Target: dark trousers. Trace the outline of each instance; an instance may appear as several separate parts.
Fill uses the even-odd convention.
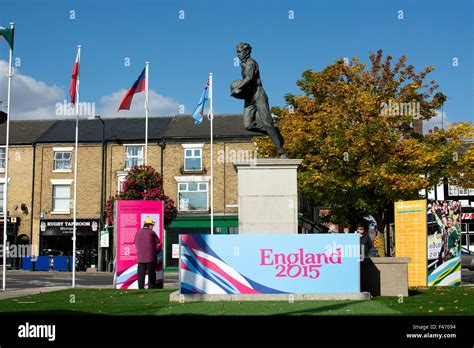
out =
[[[138,263],[138,285],[139,289],[144,289],[145,280],[145,276],[147,272],[148,274],[148,289],[155,289],[156,287],[156,262],[151,262],[149,263]]]
[[[283,146],[283,139],[278,128],[274,126],[266,93],[262,86],[257,86],[251,97],[245,100],[243,116],[244,126],[247,130],[261,133],[269,136],[276,148],[277,153],[281,155],[285,153]]]

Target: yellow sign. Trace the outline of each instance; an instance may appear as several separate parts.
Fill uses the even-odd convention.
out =
[[[427,221],[426,200],[395,202],[395,231],[396,253],[396,257],[408,257],[412,260],[408,265],[408,286],[427,286]]]
[[[7,224],[10,223],[17,223],[17,218],[15,217],[7,217]],[[1,217],[0,218],[0,223],[2,223],[2,225],[5,220],[3,216]]]

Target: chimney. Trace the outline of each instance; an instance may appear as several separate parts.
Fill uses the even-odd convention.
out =
[[[439,129],[436,125],[434,128],[434,133],[438,132]]]
[[[423,124],[421,119],[415,119],[413,122],[413,128],[415,132],[422,135],[423,133]]]
[[[428,134],[433,134],[432,129],[429,129],[428,132]]]

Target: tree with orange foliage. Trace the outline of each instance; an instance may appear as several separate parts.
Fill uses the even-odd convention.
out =
[[[427,120],[433,117],[446,100],[446,95],[434,92],[440,87],[432,80],[426,83],[427,76],[435,69],[429,65],[417,74],[413,65],[406,65],[407,57],[403,55],[393,67],[392,56],[385,56],[380,49],[376,54],[370,54],[370,68],[356,57],[347,63],[340,59],[318,72],[307,69],[297,83],[303,93],[299,95],[286,95],[287,108],[273,107],[272,111],[277,117],[276,122],[286,142],[285,149],[291,158],[303,158],[298,180],[300,193],[316,204],[331,207],[334,213],[332,217],[333,222],[352,226],[370,215],[376,219],[379,231],[383,232],[382,218],[384,210],[392,206],[394,201],[419,198],[420,191],[438,185],[445,177],[451,182],[473,187],[473,177],[474,149],[471,145],[463,154],[458,150],[468,141],[472,141],[474,131],[471,123],[458,123],[430,135],[423,135],[414,131],[413,124],[416,119]],[[276,156],[275,150],[269,138],[255,138],[260,156]]]

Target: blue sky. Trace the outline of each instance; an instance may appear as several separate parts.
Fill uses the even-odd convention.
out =
[[[77,43],[83,44],[81,64],[81,101],[95,102],[101,114],[107,114],[118,105],[124,89],[128,89],[140,73],[146,60],[150,61],[150,88],[153,92],[152,115],[176,114],[178,105],[184,105],[186,113],[191,113],[199,98],[208,72],[214,72],[214,105],[216,113],[240,113],[243,102],[229,97],[229,83],[240,76],[240,68],[234,66],[235,44],[248,41],[253,47],[253,55],[260,65],[262,79],[272,105],[284,105],[284,94],[299,92],[295,83],[305,69],[320,70],[341,57],[359,57],[367,62],[369,53],[382,49],[396,58],[405,53],[419,72],[425,65],[434,65],[437,70],[431,75],[449,98],[443,110],[450,122],[471,120],[473,116],[473,1],[401,0],[317,1],[265,1],[261,0],[221,1],[144,1],[105,0],[101,1],[1,0],[0,24],[6,27],[11,20],[16,22],[15,55],[21,59],[19,73],[36,81],[30,86],[31,80],[22,81],[39,100],[45,92],[47,103],[33,113],[48,113],[50,103],[67,96]],[[31,117],[32,112],[22,105],[32,104],[33,97],[23,94],[18,88],[14,92],[13,108],[18,118],[23,112]],[[3,41],[0,45],[0,59],[6,61],[8,57],[8,47]],[[132,114],[140,113],[140,99],[132,103]],[[452,67],[453,56],[459,59],[459,67]],[[131,63],[130,68],[123,65],[127,56]],[[179,19],[179,10],[184,10],[185,19]],[[403,20],[397,19],[399,10],[403,11]],[[75,11],[75,20],[70,19],[70,10]],[[289,19],[289,11],[294,11],[294,20]],[[6,94],[3,82],[0,97]]]

